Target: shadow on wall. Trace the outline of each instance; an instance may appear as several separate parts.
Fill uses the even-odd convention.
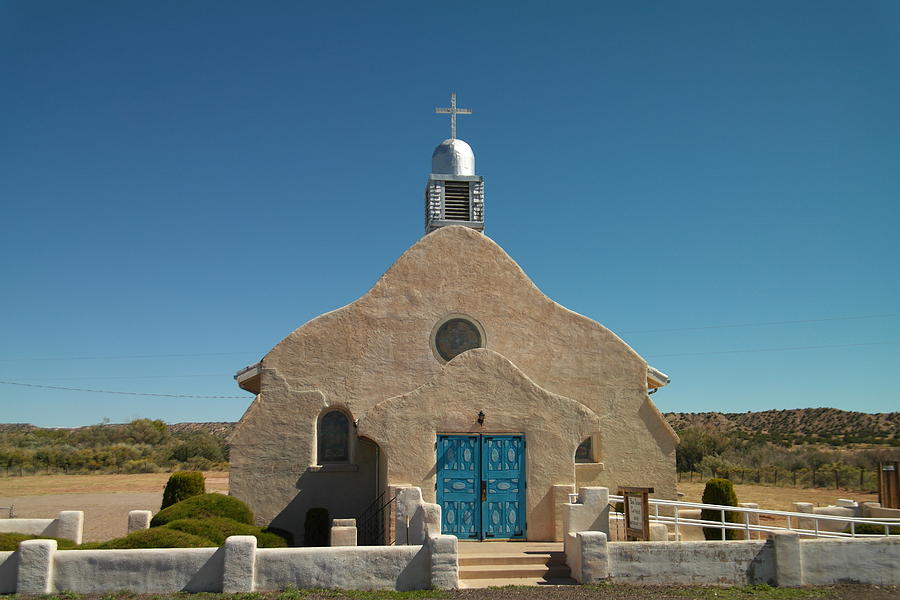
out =
[[[269,527],[281,529],[293,534],[295,546],[305,546],[304,529],[308,511],[314,508],[326,508],[331,519],[346,518],[356,518],[376,499],[377,449],[373,443],[360,438],[357,448],[355,464],[346,464],[324,465],[318,470],[307,470],[298,479],[295,485],[298,492],[288,505],[283,508],[269,524]]]

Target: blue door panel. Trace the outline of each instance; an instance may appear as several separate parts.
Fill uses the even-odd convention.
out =
[[[478,436],[439,436],[437,447],[437,500],[442,509],[442,532],[456,536],[461,539],[471,539],[480,537],[480,446]]]
[[[482,476],[485,483],[485,496],[482,506],[483,538],[504,539],[524,538],[524,442],[522,436],[482,436]]]
[[[437,502],[442,508],[442,532],[464,539],[521,539],[525,537],[524,466],[524,437],[519,435],[439,435],[436,446],[437,454]]]

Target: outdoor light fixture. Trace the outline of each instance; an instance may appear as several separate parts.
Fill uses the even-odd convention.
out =
[[[485,417],[485,414],[483,410],[479,411],[477,421],[479,425],[483,425]]]

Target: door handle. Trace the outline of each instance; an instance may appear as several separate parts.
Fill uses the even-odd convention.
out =
[[[487,492],[486,481],[482,480],[481,483],[481,502],[486,501],[486,494]]]

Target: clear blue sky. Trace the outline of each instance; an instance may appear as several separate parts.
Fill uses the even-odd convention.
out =
[[[636,2],[178,2],[173,1],[0,1],[0,204],[4,223],[0,244],[0,380],[38,385],[232,398],[157,398],[0,385],[0,421],[69,426],[146,417],[175,421],[237,420],[252,400],[231,377],[308,319],[357,299],[423,231],[423,191],[434,146],[448,135],[448,118],[432,114],[453,92],[476,114],[459,118],[459,135],[473,146],[486,186],[486,230],[551,298],[608,326],[673,380],[653,398],[662,411],[736,411],[821,406],[876,412],[900,410],[900,234],[900,2],[888,1]]]

